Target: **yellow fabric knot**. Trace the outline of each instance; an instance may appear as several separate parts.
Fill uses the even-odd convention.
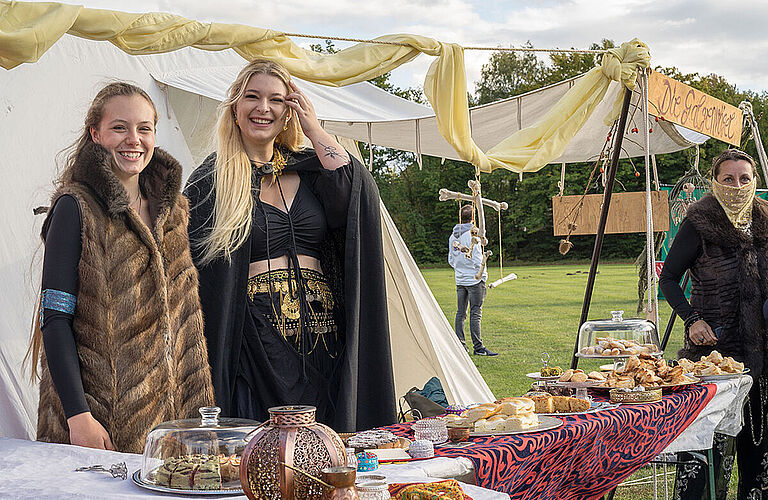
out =
[[[602,61],[601,69],[604,75],[612,80],[620,82],[626,88],[630,90],[634,89],[638,70],[648,68],[650,64],[650,53],[647,45],[636,38],[632,40],[624,43],[619,47],[608,49],[604,55]]]

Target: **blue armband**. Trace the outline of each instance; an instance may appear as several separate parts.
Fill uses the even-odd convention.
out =
[[[41,294],[40,317],[40,327],[42,330],[44,323],[44,310],[48,309],[74,315],[76,307],[77,299],[75,295],[65,292],[53,289],[44,289]]]

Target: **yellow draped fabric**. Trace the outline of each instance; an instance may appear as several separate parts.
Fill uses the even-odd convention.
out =
[[[471,138],[463,48],[459,46],[416,35],[403,34],[382,36],[375,40],[397,42],[406,46],[360,43],[333,54],[320,54],[303,49],[280,32],[240,25],[198,22],[175,15],[162,13],[134,14],[55,3],[35,3],[0,0],[0,67],[11,69],[23,63],[35,62],[65,33],[89,39],[109,41],[128,54],[164,53],[188,46],[206,50],[233,49],[245,59],[266,58],[280,62],[294,75],[305,80],[331,86],[341,86],[368,80],[392,70],[422,53],[436,57],[425,77],[424,92],[435,112],[439,131],[463,159],[485,172],[497,168],[533,172],[557,158],[585,122],[604,95],[611,80],[619,81],[628,88],[634,88],[636,70],[648,67],[650,58],[647,46],[635,39],[609,51],[603,58],[602,66],[589,72],[534,126],[518,131],[484,154]]]

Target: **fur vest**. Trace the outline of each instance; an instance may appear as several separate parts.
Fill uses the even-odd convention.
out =
[[[140,184],[149,201],[153,226],[149,229],[129,206],[127,193],[111,169],[112,157],[103,147],[93,144],[83,150],[73,167],[71,179],[54,194],[52,206],[60,196],[67,194],[75,197],[80,209],[82,250],[78,270],[79,284],[73,328],[86,400],[93,416],[107,430],[117,451],[142,454],[148,432],[163,421],[199,416],[198,407],[213,405],[213,395],[198,292],[198,275],[191,258],[187,234],[188,202],[180,193],[182,166],[164,150],[156,149],[152,159],[140,176]],[[67,423],[43,355],[38,422],[38,441],[69,443]]]
[[[755,197],[751,230],[751,236],[733,227],[717,201],[712,195],[708,195],[688,209],[687,218],[693,224],[701,239],[702,251],[691,269],[692,282],[691,305],[713,329],[722,326],[716,346],[699,346],[692,343],[686,334],[684,345],[679,354],[695,361],[715,349],[724,355],[731,356],[745,363],[755,377],[762,375],[767,343],[762,307],[768,295],[768,203]]]

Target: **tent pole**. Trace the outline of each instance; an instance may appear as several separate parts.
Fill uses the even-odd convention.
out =
[[[621,113],[614,141],[610,166],[607,175],[603,203],[592,256],[590,269],[580,318],[579,327],[586,322],[591,301],[605,230],[616,173],[619,161],[632,93],[630,89],[625,89]],[[578,362],[577,354],[579,347],[579,340],[577,334],[571,364],[572,369],[577,368]]]

